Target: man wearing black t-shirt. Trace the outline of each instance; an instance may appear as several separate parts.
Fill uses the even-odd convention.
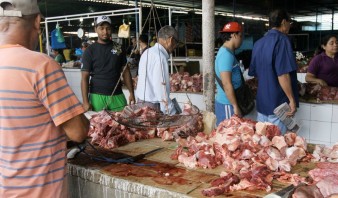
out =
[[[95,30],[98,35],[98,39],[97,42],[89,46],[85,51],[83,55],[83,64],[81,70],[82,75],[81,86],[83,101],[83,105],[86,110],[100,111],[104,109],[115,111],[120,111],[128,104],[122,90],[122,86],[119,81],[120,75],[126,62],[126,58],[125,54],[122,50],[121,45],[115,42],[111,41],[111,36],[112,30],[110,17],[104,16],[100,16],[96,19]],[[123,73],[123,79],[125,84],[130,92],[129,103],[135,102],[134,92],[132,85],[132,80],[128,66]]]

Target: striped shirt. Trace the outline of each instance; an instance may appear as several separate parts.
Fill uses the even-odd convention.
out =
[[[66,135],[58,126],[70,119],[84,112],[83,107],[72,91],[67,82],[63,72],[59,65],[49,57],[40,53],[31,51],[19,45],[5,45],[0,47],[0,164],[0,196],[8,198],[13,197],[32,197],[36,198],[45,197],[64,197],[64,192],[63,188],[66,171],[65,145],[66,141]]]

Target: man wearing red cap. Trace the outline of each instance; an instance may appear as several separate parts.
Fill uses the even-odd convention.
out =
[[[215,64],[215,70],[216,76],[220,79],[222,84],[216,82],[217,92],[215,99],[215,112],[217,119],[217,125],[225,119],[228,119],[234,114],[241,116],[241,112],[238,106],[234,90],[241,86],[241,72],[239,64],[235,56],[235,50],[241,46],[243,39],[243,29],[242,25],[236,22],[228,22],[223,28],[220,32],[223,42],[224,42],[222,46],[219,50],[216,57]]]
[[[297,66],[293,52],[291,43],[287,35],[291,25],[291,19],[288,13],[283,10],[275,10],[270,15],[269,22],[272,29],[268,31],[266,35],[255,43],[252,53],[252,57],[248,75],[257,77],[258,81],[258,85],[256,101],[258,115],[257,116],[257,120],[263,122],[270,122],[278,126],[283,134],[287,129],[280,119],[274,115],[273,110],[280,105],[286,102],[290,105],[290,111],[288,112],[288,116],[293,116],[296,112],[298,104],[297,70]]]

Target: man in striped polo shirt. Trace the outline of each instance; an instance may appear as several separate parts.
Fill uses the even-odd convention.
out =
[[[66,173],[66,160],[65,155],[67,138],[77,142],[82,142],[86,137],[89,124],[83,114],[84,110],[81,104],[72,91],[68,84],[61,68],[56,62],[46,55],[32,51],[37,47],[41,16],[36,0],[0,0],[0,103],[0,197],[29,197],[40,198],[44,197],[63,198],[67,196],[65,177]]]

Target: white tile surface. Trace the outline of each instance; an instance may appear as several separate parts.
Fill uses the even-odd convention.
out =
[[[304,103],[300,103],[299,106],[295,115],[295,118],[298,120],[310,120],[311,116],[311,104]]]
[[[298,120],[298,121],[301,126],[300,132],[299,130],[297,134],[298,135],[305,138],[308,141],[310,138],[310,121],[308,120]]]
[[[332,122],[338,123],[338,105],[332,105]]]
[[[311,104],[311,120],[319,121],[330,122],[332,121],[332,104]]]
[[[330,143],[331,129],[331,123],[329,122],[323,122],[315,121],[311,121],[310,124],[310,135],[309,139],[315,141],[321,141]]]
[[[331,123],[331,143],[335,143],[338,142],[338,123]]]

